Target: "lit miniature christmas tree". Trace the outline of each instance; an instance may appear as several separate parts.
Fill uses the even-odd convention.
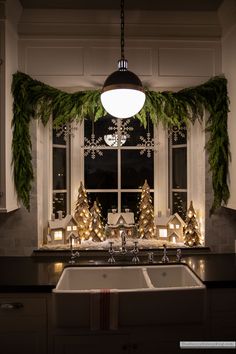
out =
[[[86,240],[90,239],[91,227],[92,221],[91,214],[89,210],[89,207],[87,197],[87,193],[81,181],[80,186],[78,192],[78,196],[76,204],[75,212],[74,217],[78,225],[78,236],[80,241]]]
[[[154,237],[155,236],[154,215],[154,211],[152,202],[152,198],[150,194],[150,188],[147,182],[147,180],[145,180],[145,182],[142,188],[142,190],[139,207],[139,216],[138,227],[139,237],[145,239],[149,239]]]
[[[196,217],[196,213],[193,207],[193,204],[191,200],[189,208],[187,212],[186,221],[186,225],[184,228],[184,243],[189,246],[196,246],[200,245],[200,237],[201,237],[198,224]]]
[[[96,201],[94,201],[94,203],[90,211],[92,218],[92,225],[91,227],[92,229],[90,233],[90,237],[93,241],[97,241],[99,242],[104,240],[104,236],[105,232],[104,226],[101,217],[101,212]]]

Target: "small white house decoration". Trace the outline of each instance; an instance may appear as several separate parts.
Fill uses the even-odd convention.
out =
[[[134,213],[132,212],[126,212],[124,213],[108,213],[108,217],[107,219],[108,221],[106,229],[107,238],[120,238],[120,231],[125,230],[128,236],[131,237],[135,237],[137,234],[137,230],[134,219]]]
[[[163,216],[159,214],[156,218],[156,223],[157,237],[158,239],[167,241],[175,243],[179,243],[184,241],[183,238],[183,231],[185,224],[185,223],[178,213],[175,213],[175,214],[167,216]]]
[[[77,228],[77,224],[73,216],[72,215],[68,215],[67,214],[65,218],[62,217],[62,212],[58,210],[58,219],[55,219],[55,215],[53,213],[50,221],[49,219],[49,228],[50,242],[52,244],[66,244],[68,241],[68,237],[71,232],[73,232],[76,237],[78,235]]]

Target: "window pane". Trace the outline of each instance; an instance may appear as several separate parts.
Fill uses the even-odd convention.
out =
[[[53,212],[57,219],[57,212],[59,211],[63,211],[63,216],[65,217],[67,213],[67,201],[66,203],[67,197],[67,193],[53,193]]]
[[[176,149],[172,149],[172,179],[173,183],[172,188],[175,189],[186,189],[187,187],[187,149],[185,148],[174,148]]]
[[[142,144],[144,143],[140,140],[140,136],[142,136],[146,139],[148,131],[148,128],[145,129],[141,124],[141,123],[138,119],[132,118],[130,118],[130,122],[128,126],[133,128],[133,130],[127,133],[131,136],[128,138],[127,139],[125,145],[128,146],[137,146],[138,144]],[[153,124],[151,123],[149,123],[149,129],[150,137],[153,138]]]
[[[106,220],[107,220],[107,213],[112,211],[112,209],[117,209],[118,205],[117,197],[117,193],[100,193],[90,192],[88,193],[87,194],[90,207],[92,206],[94,201],[96,200],[99,206],[100,205],[101,206],[101,210],[103,218]]]
[[[176,212],[181,216],[184,221],[185,221],[186,217],[187,205],[187,192],[172,192],[173,204],[173,208],[172,212],[173,214]]]
[[[146,154],[140,155],[140,150],[121,150],[121,189],[136,189],[142,187],[146,178],[150,188],[153,188],[153,170],[154,172],[153,153],[149,159]]]
[[[178,127],[174,127],[172,128],[172,132],[171,137],[172,145],[176,145],[187,144],[187,131],[186,126],[183,126],[180,130]]]
[[[85,181],[85,185],[86,189],[117,189],[117,151],[113,150],[103,150],[103,156],[96,157],[95,159],[92,159],[90,155],[84,157],[84,161]]]
[[[125,212],[125,209],[129,209],[131,213],[132,211],[136,217],[138,209],[138,204],[140,199],[141,193],[137,192],[126,192],[128,193],[123,192],[122,194],[121,192],[121,212]]]
[[[60,136],[57,136],[59,132],[58,130],[54,129],[53,130],[53,144],[64,145],[65,147],[66,143],[66,139],[65,141],[64,136],[63,132]]]
[[[99,137],[104,137],[105,133],[106,134],[113,134],[111,132],[109,133],[109,129],[108,128],[113,125],[112,120],[112,119],[116,119],[107,114],[107,116],[99,118],[94,124],[94,133],[97,139]],[[89,139],[91,138],[92,130],[92,120],[89,118],[88,118],[84,120],[84,138],[85,136],[88,140]],[[104,144],[104,141],[102,141],[101,144]]]
[[[53,148],[53,189],[55,190],[62,189],[66,189],[66,149],[62,148]]]

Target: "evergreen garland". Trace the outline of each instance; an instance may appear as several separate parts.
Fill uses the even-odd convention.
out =
[[[161,122],[166,129],[175,126],[180,127],[183,123],[187,125],[192,124],[198,119],[202,122],[205,110],[210,113],[206,121],[206,130],[209,134],[209,138],[205,146],[212,175],[212,182],[214,197],[211,213],[223,203],[226,204],[229,198],[228,179],[228,166],[230,158],[229,143],[227,128],[227,117],[229,109],[229,99],[227,93],[227,80],[223,77],[214,77],[201,85],[176,92],[159,92],[146,90],[146,99],[144,107],[135,117],[146,127],[146,118],[148,113],[154,125]],[[30,207],[30,197],[31,185],[34,178],[32,163],[31,149],[32,149],[29,129],[30,119],[35,118],[40,119],[45,126],[51,116],[55,128],[73,121],[80,122],[86,117],[96,120],[105,115],[106,113],[101,104],[99,90],[90,90],[73,93],[67,93],[38,81],[23,73],[18,72],[13,75],[12,92],[14,97],[12,126],[13,130],[13,139],[12,146],[13,156],[12,161],[15,186],[18,198],[29,211]]]

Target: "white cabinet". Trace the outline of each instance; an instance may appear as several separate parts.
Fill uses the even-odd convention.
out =
[[[37,296],[33,294],[8,294],[10,295],[1,294],[0,299],[0,343],[1,353],[8,354],[17,354],[21,353],[28,354],[47,354],[47,301],[46,297]]]
[[[18,61],[17,50],[18,46],[17,25],[17,20],[20,15],[20,11],[13,11],[17,9],[11,6],[10,1],[5,2],[1,3],[0,10],[0,212],[8,212],[18,208],[17,200],[13,180],[12,168],[11,164],[12,158],[12,153],[11,149],[12,145],[12,130],[11,125],[13,113],[12,109],[13,107],[13,100],[11,92],[12,75],[18,70]]]

